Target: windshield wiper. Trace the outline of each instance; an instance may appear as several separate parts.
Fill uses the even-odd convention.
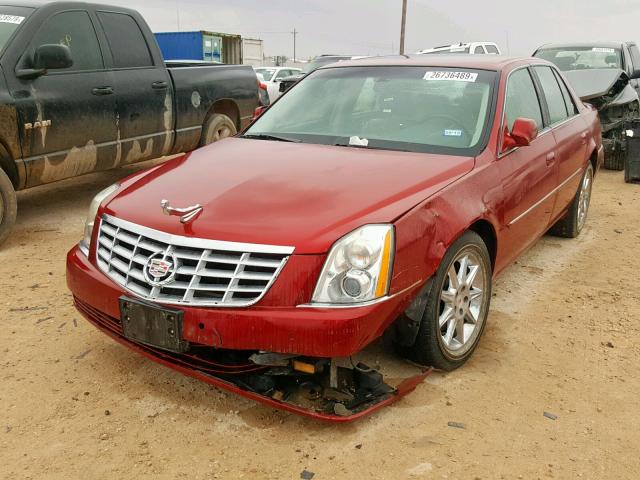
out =
[[[334,146],[353,148],[359,149],[378,150],[396,151],[401,152],[410,152],[413,150],[404,149],[389,147],[376,146],[366,145],[357,145],[345,143],[335,143]]]
[[[289,138],[286,137],[268,134],[246,134],[241,137],[244,138],[248,138],[262,140],[272,140],[276,141],[289,142],[300,143],[302,140]]]

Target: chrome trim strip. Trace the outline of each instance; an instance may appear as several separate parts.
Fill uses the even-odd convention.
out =
[[[415,287],[425,282],[421,280],[404,289],[390,296],[384,296],[370,301],[357,303],[346,304],[324,303],[316,303],[300,304],[295,307],[297,308],[311,308],[324,309],[347,308],[354,308],[365,307],[382,303],[405,293]]]
[[[79,250],[88,258],[89,256],[89,248],[82,242],[81,241],[78,245]]]
[[[117,226],[124,228],[137,234],[153,238],[164,243],[187,247],[216,250],[222,250],[255,253],[268,253],[289,255],[294,252],[295,247],[244,243],[224,241],[187,237],[170,234],[146,227],[105,214],[101,217],[108,222]]]
[[[550,192],[528,209],[510,222],[507,226],[511,226],[513,225],[530,213],[539,206],[551,196],[559,190],[570,181],[578,174],[584,170],[581,168],[579,168],[558,186]]]

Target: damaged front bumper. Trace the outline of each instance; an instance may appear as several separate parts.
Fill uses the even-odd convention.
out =
[[[387,301],[360,308],[318,309],[308,307],[261,311],[254,307],[230,312],[185,308],[182,329],[188,347],[178,351],[171,351],[131,340],[124,335],[119,305],[124,293],[106,277],[76,248],[68,253],[67,280],[77,309],[95,326],[125,346],[161,364],[210,384],[279,409],[318,419],[339,422],[353,421],[392,403],[413,390],[432,370],[424,370],[392,386],[385,383],[380,373],[363,364],[353,365],[348,358],[382,333],[389,320],[403,311],[420,286],[413,288]],[[215,331],[214,342],[202,341],[213,337],[197,335],[206,330]],[[269,347],[273,345],[282,346],[278,350]],[[264,353],[276,350],[278,354]],[[224,325],[233,325],[231,330]]]

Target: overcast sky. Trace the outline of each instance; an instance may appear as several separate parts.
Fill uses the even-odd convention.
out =
[[[300,59],[324,53],[363,55],[397,53],[402,0],[190,0],[186,1],[164,0],[101,0],[105,2],[135,8],[143,14],[154,31],[205,30],[240,34],[244,36],[264,39],[265,54],[293,56],[293,38],[290,33],[294,28],[300,32],[297,38],[297,54]],[[640,1],[636,0],[535,0],[526,2],[518,0],[409,0],[406,51],[411,54],[420,49],[460,41],[486,40],[497,42],[505,54],[529,56],[538,45],[548,42],[596,40],[640,40]]]

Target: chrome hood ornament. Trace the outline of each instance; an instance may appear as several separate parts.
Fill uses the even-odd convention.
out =
[[[171,207],[169,201],[162,199],[161,202],[161,206],[164,214],[172,216],[179,216],[181,223],[186,224],[192,221],[203,211],[203,207],[199,204],[183,208],[177,208]]]

